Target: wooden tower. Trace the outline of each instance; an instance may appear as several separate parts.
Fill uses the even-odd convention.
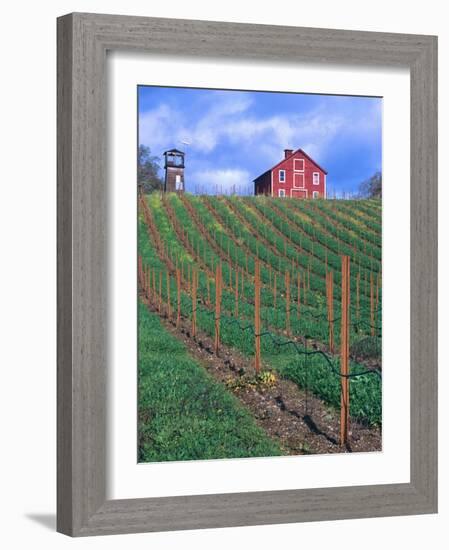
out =
[[[164,192],[184,192],[185,188],[184,170],[185,168],[185,153],[177,149],[172,149],[164,152],[165,162],[165,173]]]

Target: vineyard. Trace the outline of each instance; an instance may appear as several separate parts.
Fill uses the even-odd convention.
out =
[[[139,298],[139,459],[143,461],[175,460],[331,452],[381,450],[382,387],[381,342],[382,283],[381,278],[381,201],[367,200],[308,200],[153,193],[139,197],[138,258]]]

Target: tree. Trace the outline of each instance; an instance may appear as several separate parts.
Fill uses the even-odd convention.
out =
[[[138,185],[142,192],[147,194],[157,190],[163,190],[163,179],[159,176],[160,166],[160,159],[156,156],[152,156],[150,148],[144,145],[140,145],[138,153]]]
[[[361,183],[359,187],[359,193],[360,197],[365,198],[382,198],[382,174],[379,170],[369,178]]]

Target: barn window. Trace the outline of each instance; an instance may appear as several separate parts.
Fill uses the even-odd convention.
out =
[[[297,171],[304,171],[304,159],[294,159],[294,170]]]
[[[313,196],[314,200],[315,198],[319,198],[319,192],[317,191],[313,191]]]
[[[313,175],[313,185],[319,185],[320,181],[320,174],[318,172],[314,172]]]
[[[279,182],[285,182],[285,170],[279,170]]]
[[[279,197],[285,197],[285,189],[279,189]]]

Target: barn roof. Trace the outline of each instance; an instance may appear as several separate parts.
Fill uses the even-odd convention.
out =
[[[303,149],[299,148],[293,152],[290,156],[292,156],[300,152],[308,159],[318,168],[323,172],[326,174],[329,173],[323,168],[313,159],[303,150]],[[257,179],[258,179],[263,176],[268,172],[270,172],[275,169],[283,163],[283,162],[288,159],[284,158],[283,159],[260,175],[253,180],[254,183]]]
[[[270,173],[272,169],[269,169],[267,170],[261,174],[256,178],[252,181],[254,182],[267,174]]]

